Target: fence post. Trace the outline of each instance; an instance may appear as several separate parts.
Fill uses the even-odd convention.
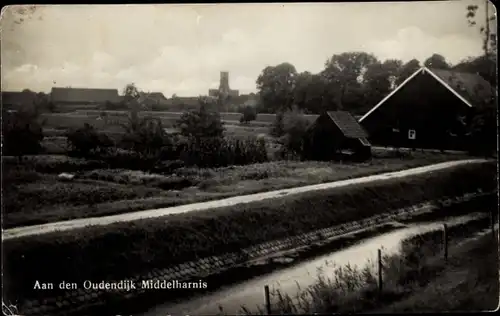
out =
[[[446,263],[448,259],[448,232],[447,225],[445,224],[443,224],[443,239],[444,255],[444,259]]]
[[[269,316],[271,313],[270,295],[269,290],[269,286],[267,285],[266,284],[264,288],[265,292],[265,299],[266,311]]]
[[[378,289],[381,294],[383,286],[382,275],[382,258],[381,249],[378,249],[378,254],[377,258],[378,264]]]

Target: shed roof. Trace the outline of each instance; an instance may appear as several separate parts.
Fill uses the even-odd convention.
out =
[[[358,122],[352,114],[346,111],[328,111],[327,115],[346,137],[351,138],[362,138],[369,137],[367,133],[364,129]]]
[[[53,102],[59,102],[82,103],[103,103],[107,101],[112,102],[117,102],[120,100],[117,89],[102,89],[80,88],[65,88],[53,87],[51,93],[51,98]]]

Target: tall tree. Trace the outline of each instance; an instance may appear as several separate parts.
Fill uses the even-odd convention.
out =
[[[429,68],[442,69],[450,69],[451,67],[447,62],[444,56],[443,56],[439,54],[433,54],[432,56],[427,59],[424,63],[425,66]]]
[[[365,74],[364,75],[364,86],[366,103],[362,106],[370,108],[388,94],[394,88],[396,79],[402,67],[402,61],[394,59],[384,61],[383,63],[377,62],[369,65]]]
[[[414,73],[420,68],[420,63],[417,59],[412,59],[401,67],[400,71],[396,80],[396,86],[398,86]]]
[[[339,110],[344,108],[344,101],[350,97],[352,97],[352,94],[359,90],[363,75],[369,65],[378,62],[375,56],[371,54],[363,52],[348,52],[334,55],[326,61],[324,70],[322,73],[328,84],[333,90],[330,90],[329,96]]]
[[[496,37],[497,33],[492,30],[492,24],[496,24],[496,16],[494,12],[496,10],[492,10],[493,14],[490,15],[490,11],[489,0],[484,0],[485,14],[485,20],[479,27],[480,32],[483,37],[483,47],[484,54],[487,58],[495,56],[495,51],[497,44]],[[469,26],[476,26],[477,24],[476,20],[477,16],[478,5],[468,5],[467,8],[467,12],[466,16],[468,21]]]
[[[293,102],[293,96],[295,87],[297,72],[294,66],[289,63],[282,63],[276,66],[269,66],[265,68],[259,76],[256,82],[262,106],[271,112],[276,112],[282,110],[291,109]]]
[[[294,90],[294,103],[302,110],[309,113],[319,113],[326,109],[324,100],[324,96],[325,92],[328,87],[324,79],[325,78],[318,74],[312,74],[308,72],[304,72],[297,75],[296,86]]]

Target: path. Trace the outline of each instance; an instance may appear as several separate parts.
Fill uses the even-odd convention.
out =
[[[445,169],[460,165],[485,162],[485,159],[471,159],[465,160],[452,161],[430,165],[399,171],[380,174],[320,184],[272,191],[233,197],[224,199],[157,209],[147,210],[100,217],[84,218],[38,225],[10,228],[12,229],[2,230],[2,238],[5,240],[17,238],[25,236],[38,235],[52,232],[69,230],[98,225],[108,225],[113,223],[133,221],[141,219],[151,218],[200,210],[204,210],[236,205],[280,197],[293,194],[342,187],[350,185],[367,183],[370,182],[404,177],[421,174],[438,170]]]

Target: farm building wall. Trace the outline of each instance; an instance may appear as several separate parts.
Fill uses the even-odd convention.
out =
[[[463,115],[468,124],[473,110],[444,86],[427,73],[420,73],[405,85],[362,121],[360,122],[370,135],[370,142],[375,145],[392,146],[414,148],[457,149],[466,149],[468,140],[465,135],[466,129],[457,119]],[[415,130],[415,139],[409,139],[409,130]]]

